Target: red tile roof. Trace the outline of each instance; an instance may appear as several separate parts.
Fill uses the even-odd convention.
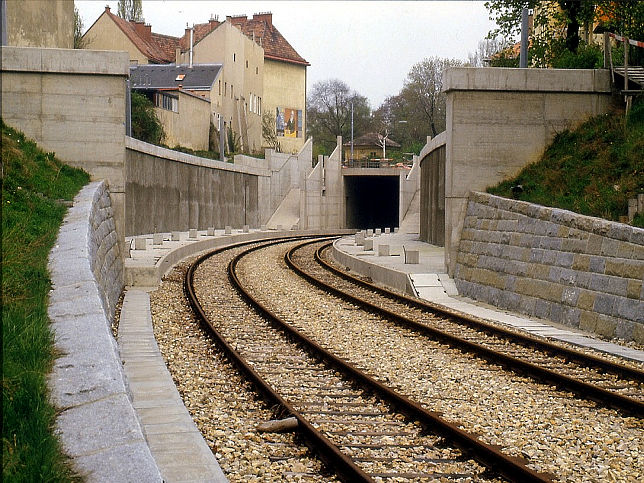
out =
[[[106,6],[104,14],[108,15],[125,34],[128,38],[147,59],[152,63],[170,63],[175,61],[176,55],[175,49],[179,42],[178,38],[151,32],[151,27],[140,22],[127,21],[111,13],[110,8]]]
[[[240,28],[243,33],[250,38],[255,40],[265,51],[265,58],[275,60],[303,65],[310,65],[305,59],[301,57],[275,27],[272,23],[272,13],[255,14],[250,20],[244,15],[231,17],[227,17],[227,21]]]

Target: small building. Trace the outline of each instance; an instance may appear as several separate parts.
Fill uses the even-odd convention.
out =
[[[387,150],[392,149],[397,150],[402,146],[389,138],[385,138],[381,133],[371,132],[363,135],[353,140],[353,160],[378,159],[383,158],[383,137],[385,140],[385,155]],[[351,141],[344,142],[344,160],[352,160],[351,151]]]
[[[148,64],[146,65],[131,65],[130,70],[131,89],[143,93],[153,101],[156,114],[163,126],[166,135],[165,144],[171,147],[179,145],[195,150],[208,150],[210,138],[210,124],[214,122],[211,106],[211,101],[222,70],[222,64],[196,64],[192,66],[170,64],[160,65]]]

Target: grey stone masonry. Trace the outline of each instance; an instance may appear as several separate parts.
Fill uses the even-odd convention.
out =
[[[48,307],[55,347],[62,354],[56,360],[48,381],[51,400],[58,412],[55,430],[59,437],[64,450],[72,459],[74,466],[83,479],[90,482],[161,481],[161,476],[147,444],[129,396],[116,342],[111,332],[110,321],[114,314],[114,308],[122,289],[123,271],[109,200],[109,195],[104,182],[93,182],[84,187],[76,197],[60,229],[56,244],[49,256],[49,270],[53,284]]]
[[[469,198],[460,240],[454,277],[460,294],[504,308],[530,315],[548,319],[607,337],[615,337],[644,343],[644,229],[566,211],[498,197],[484,193],[471,192]]]

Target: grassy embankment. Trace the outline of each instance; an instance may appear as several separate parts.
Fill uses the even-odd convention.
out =
[[[23,135],[8,127],[2,122],[2,326],[3,374],[2,378],[3,414],[3,481],[68,481],[76,479],[69,467],[52,432],[56,410],[48,403],[46,380],[55,356],[47,312],[47,303],[50,281],[47,270],[48,255],[56,239],[66,208],[59,200],[70,200],[90,178],[84,171],[68,167],[55,158],[53,153],[45,153]]]
[[[644,101],[640,101],[631,111],[625,123],[623,113],[615,112],[594,117],[572,131],[567,130],[558,134],[539,161],[524,168],[518,176],[489,189],[488,193],[511,198],[513,186],[521,185],[524,191],[515,198],[542,205],[561,208],[582,214],[617,221],[628,212],[628,200],[644,192]],[[634,226],[644,227],[644,216],[640,213],[633,222]]]

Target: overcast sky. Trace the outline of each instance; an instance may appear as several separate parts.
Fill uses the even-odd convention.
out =
[[[146,23],[151,24],[153,32],[176,36],[183,35],[186,24],[205,23],[213,13],[223,20],[228,15],[246,14],[250,17],[255,13],[269,11],[273,13],[273,23],[299,54],[311,64],[308,70],[308,89],[318,81],[333,78],[341,79],[351,88],[369,99],[372,109],[378,108],[386,97],[399,92],[410,69],[414,64],[432,56],[467,60],[468,53],[476,51],[478,44],[494,26],[482,1],[263,1],[223,1],[203,0],[193,1],[143,0],[143,12]],[[118,0],[74,0],[87,30],[109,4],[113,14],[117,12]]]

